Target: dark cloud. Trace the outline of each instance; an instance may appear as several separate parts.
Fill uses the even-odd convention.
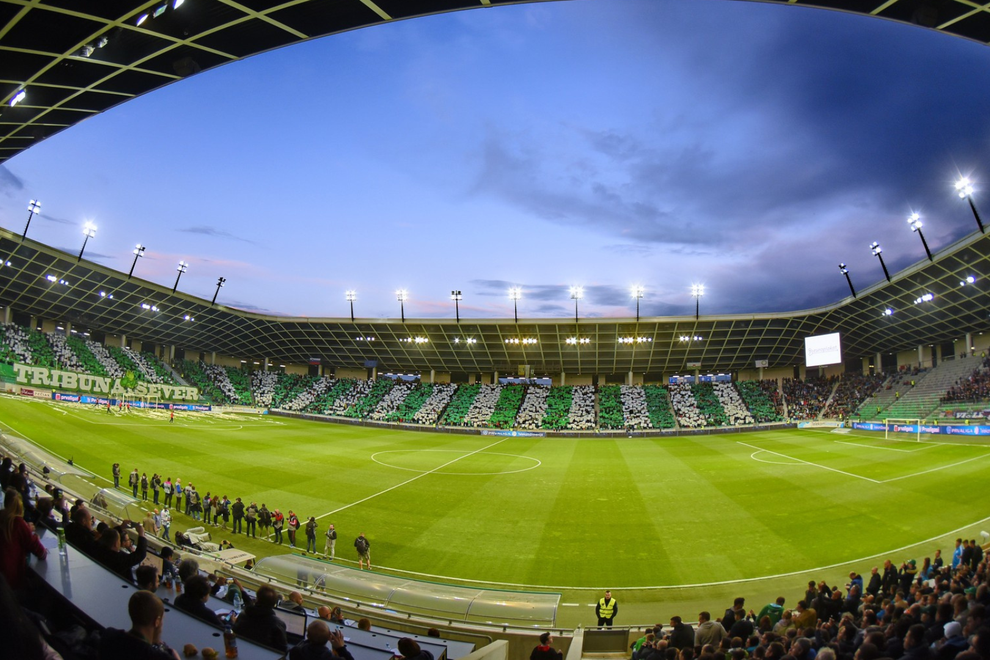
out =
[[[90,260],[96,259],[103,260],[114,260],[118,258],[115,256],[101,253],[90,250],[86,250],[83,257]],[[56,248],[69,254],[78,255],[78,249],[70,248],[65,246]]]
[[[17,176],[4,165],[0,165],[0,191],[9,195],[13,193],[23,191],[25,186],[23,180]]]
[[[225,230],[209,226],[194,226],[192,227],[178,229],[179,232],[197,234],[206,236],[222,238],[234,240],[252,244],[258,244],[250,239],[238,236]]]
[[[239,309],[248,312],[266,315],[272,315],[281,316],[286,314],[269,309],[249,302],[237,300],[224,300],[218,299],[216,304]]]
[[[44,213],[40,213],[35,216],[45,221],[61,224],[68,225],[78,224],[78,223],[66,219],[53,216]]]

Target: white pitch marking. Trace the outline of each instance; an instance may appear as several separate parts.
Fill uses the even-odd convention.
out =
[[[912,453],[930,448],[936,445],[932,444],[927,444],[926,446],[916,449],[911,450],[894,448],[892,447],[886,447],[875,445],[870,445],[845,441],[835,441],[836,443],[873,449],[878,449],[906,453]]]
[[[756,461],[768,464],[775,465],[797,465],[800,463],[793,463],[776,462],[757,458],[757,455],[765,452],[767,450],[758,450],[760,451],[753,452],[750,456],[750,458]]]
[[[877,480],[826,466],[796,458],[791,456],[770,450],[757,447],[741,441],[737,441],[737,443],[748,447],[755,450],[758,450],[773,454],[811,466],[856,478],[879,484],[881,482]]]
[[[519,473],[535,469],[541,466],[542,462],[539,460],[528,456],[491,452],[486,455],[495,455],[526,459],[534,462],[535,464],[529,467],[516,470],[497,472],[467,473],[445,472],[444,475],[453,476],[499,476]],[[429,452],[456,452],[459,450],[437,449],[421,449],[419,450],[386,450],[377,452],[371,456],[372,460],[380,465],[396,469],[421,473],[426,471],[413,468],[403,467],[386,463],[375,458],[382,454],[392,453]]]
[[[504,438],[489,445],[454,459],[429,471],[417,475],[405,481],[351,503],[338,508],[334,510],[316,517],[316,519],[321,519],[357,505],[389,492],[426,476],[444,468],[458,461],[491,448],[505,441],[508,438]]]
[[[881,483],[887,483],[916,476],[922,475],[965,464],[970,462],[990,455],[990,453],[987,453],[951,464],[934,468],[911,474],[891,478],[882,481]]]

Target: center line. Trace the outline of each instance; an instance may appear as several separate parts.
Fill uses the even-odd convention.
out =
[[[458,461],[491,448],[505,441],[508,438],[504,438],[489,445],[458,457],[433,469],[418,475],[400,483],[356,501],[338,508],[334,510],[316,517],[317,520],[321,519],[352,507],[372,499],[438,471]]]

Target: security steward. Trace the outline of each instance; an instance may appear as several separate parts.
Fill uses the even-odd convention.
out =
[[[618,611],[617,601],[612,597],[610,591],[606,590],[603,598],[600,599],[596,606],[596,614],[598,618],[598,627],[606,626],[611,627],[614,619]]]

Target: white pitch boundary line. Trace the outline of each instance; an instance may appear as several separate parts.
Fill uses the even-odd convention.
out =
[[[68,464],[69,459],[66,458],[52,451],[21,433],[9,424],[3,421],[1,424],[9,429],[22,439],[26,440],[35,446]],[[73,466],[85,472],[89,472],[92,477],[100,479],[112,484],[112,481],[77,464],[73,461]]]
[[[489,445],[458,457],[431,470],[417,475],[407,480],[383,490],[319,516],[314,517],[318,520],[345,510],[389,492],[440,470],[458,461],[486,450],[496,446],[504,441],[508,438],[504,438]]]
[[[743,445],[752,449],[762,451],[795,461],[801,463],[829,471],[835,472],[847,476],[864,480],[877,484],[883,483],[877,480],[852,473],[811,462],[800,459],[767,449],[760,448],[738,440],[737,443]]]
[[[888,447],[843,441],[836,440],[835,443],[874,449],[878,449],[906,453],[913,453],[928,449],[936,445],[930,443],[926,446],[911,450]]]
[[[888,556],[948,537],[952,538],[962,532],[990,520],[990,516],[972,523],[930,538],[890,550],[859,558],[823,566],[772,575],[702,583],[644,586],[618,586],[614,585],[596,586],[575,586],[541,585],[468,579],[399,569],[379,565],[379,570],[385,570],[396,573],[437,580],[503,587],[508,587],[562,591],[588,590],[601,592],[607,589],[629,591],[701,588],[762,581],[820,572]]]
[[[757,454],[763,453],[768,450],[760,450],[753,452],[750,456],[750,458],[758,462],[773,465],[778,465],[789,466],[796,465],[799,463],[794,463],[776,462],[757,458]]]
[[[958,462],[948,465],[933,468],[912,474],[895,477],[885,480],[881,483],[887,483],[933,472],[962,465],[969,462],[990,456],[990,452]]]

